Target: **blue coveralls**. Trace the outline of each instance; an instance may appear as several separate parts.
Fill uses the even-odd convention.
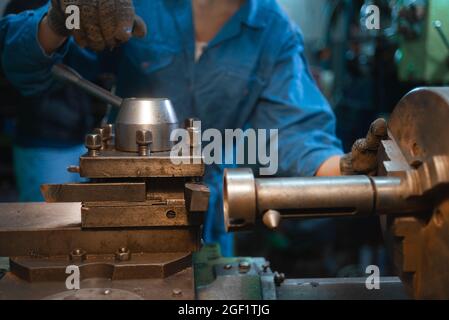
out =
[[[179,119],[194,117],[201,118],[203,129],[214,128],[221,130],[238,128],[279,129],[279,176],[312,176],[326,159],[342,153],[340,141],[335,137],[335,116],[311,77],[306,65],[302,37],[298,28],[286,15],[275,0],[248,0],[208,45],[199,61],[195,62],[195,34],[190,0],[134,0],[136,11],[147,23],[149,34],[143,39],[133,39],[114,52],[115,69],[118,79],[117,94],[123,97],[167,97],[172,101]],[[44,53],[37,40],[38,25],[46,12],[45,8],[8,17],[0,23],[0,44],[3,48],[1,57],[4,70],[10,81],[26,95],[36,95],[56,84],[50,73],[51,66],[62,59],[68,53],[78,56],[72,66],[89,79],[103,57],[81,49],[71,39],[57,52],[49,57]],[[232,238],[224,233],[222,213],[222,165],[212,165],[207,168],[205,180],[211,189],[211,199],[204,229],[204,242],[220,242],[224,255],[232,255]]]

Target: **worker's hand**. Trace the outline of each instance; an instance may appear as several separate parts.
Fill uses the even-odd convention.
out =
[[[354,144],[351,152],[343,156],[340,161],[340,169],[342,175],[355,175],[360,174],[373,175],[377,175],[377,154],[381,141],[387,139],[388,135],[387,130],[387,122],[383,119],[378,119],[372,123],[366,138],[357,140]]]
[[[73,35],[77,43],[82,47],[87,47],[96,51],[101,51],[106,48],[113,48],[129,40],[132,36],[143,37],[146,35],[146,26],[144,22],[140,17],[136,15],[132,0],[52,0],[50,9],[47,18],[49,27],[58,35],[66,37]],[[79,6],[80,12],[80,30],[69,30],[66,26],[66,20],[69,15],[65,14],[67,6],[74,5]]]

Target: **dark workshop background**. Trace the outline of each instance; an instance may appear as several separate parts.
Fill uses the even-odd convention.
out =
[[[414,16],[416,9],[410,6],[407,1],[327,0],[280,0],[290,15],[302,28],[308,57],[311,69],[320,87],[329,100],[338,118],[338,136],[342,139],[346,152],[356,139],[364,136],[371,122],[379,116],[387,117],[401,97],[410,89],[418,85],[429,83],[415,78],[404,81],[399,75],[401,66],[398,60],[401,43],[397,39],[402,27],[408,32],[408,28],[415,32],[421,22]],[[380,227],[376,218],[375,219],[335,220],[313,221],[284,224],[279,232],[272,232],[262,229],[250,234],[241,234],[237,236],[236,253],[243,256],[263,256],[270,260],[274,269],[282,271],[290,278],[302,277],[347,276],[363,275],[366,266],[372,264],[380,265],[383,274],[387,275],[391,273],[382,240]],[[20,97],[1,75],[0,78],[0,202],[17,202],[14,177],[12,151],[14,140],[16,105]],[[368,31],[361,27],[361,8],[374,2],[381,8],[382,20],[380,31]],[[396,28],[403,9],[408,11],[402,16],[413,16]],[[0,13],[2,13],[8,1],[0,0]]]

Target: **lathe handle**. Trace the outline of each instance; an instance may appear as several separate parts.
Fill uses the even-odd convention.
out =
[[[70,83],[76,86],[88,94],[116,107],[120,107],[122,103],[123,99],[117,96],[95,84],[83,78],[81,75],[71,68],[63,64],[57,64],[52,67],[52,72],[55,77],[65,82]]]

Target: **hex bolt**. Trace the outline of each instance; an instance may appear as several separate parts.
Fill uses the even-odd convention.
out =
[[[100,135],[102,143],[101,151],[107,148],[108,142],[109,137],[107,136],[108,134],[104,128],[97,128],[95,129],[94,130],[94,134],[96,134]]]
[[[110,144],[110,142],[113,138],[113,134],[114,128],[113,124],[106,124],[102,126],[104,137],[103,135],[103,140],[106,148],[108,148]]]
[[[85,146],[88,150],[88,155],[92,157],[98,156],[99,154],[99,150],[101,150],[102,146],[102,139],[100,135],[98,134],[88,134],[86,137],[85,142]]]
[[[248,261],[241,261],[239,264],[239,272],[242,273],[246,273],[250,271],[251,265]]]
[[[138,152],[139,156],[149,156],[150,154],[150,144],[153,142],[152,135],[151,131],[147,130],[138,130],[136,133],[136,142],[138,146]]]
[[[80,263],[81,262],[85,261],[87,257],[87,253],[85,250],[78,248],[73,250],[72,250],[69,255],[71,261]]]
[[[283,273],[275,272],[274,277],[274,281],[276,286],[280,286],[285,280],[285,274]]]
[[[115,259],[118,261],[127,261],[131,260],[131,252],[128,248],[124,247],[120,248],[119,248],[115,254]]]
[[[195,118],[189,118],[185,120],[185,128],[187,131],[189,135],[189,144],[191,148],[196,148],[200,146],[201,146],[201,130],[198,124],[200,120]]]
[[[182,296],[183,293],[181,289],[177,288],[173,289],[172,292],[173,296],[178,297]]]

